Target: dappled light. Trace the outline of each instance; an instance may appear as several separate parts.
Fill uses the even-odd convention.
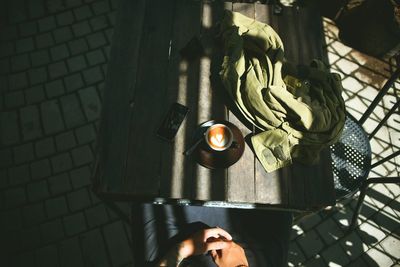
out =
[[[398,262],[400,247],[400,201],[399,197],[400,189],[399,184],[377,184],[369,187],[358,220],[358,228],[349,232],[348,230],[357,201],[358,194],[348,199],[341,201],[332,209],[303,217],[292,229],[292,241],[289,256],[289,266],[306,266],[316,264],[320,266],[390,266]],[[394,63],[390,62],[389,58],[379,59],[366,55],[343,44],[338,37],[338,30],[333,21],[324,17],[324,27],[327,55],[331,70],[340,74],[343,82],[346,110],[357,119],[361,117],[381,88],[385,83],[394,67]],[[399,142],[400,116],[397,112],[388,122],[371,140],[372,152],[372,164],[399,149]],[[396,81],[394,88],[389,91],[389,97],[381,102],[364,125],[367,132],[372,131],[399,97],[398,93],[399,83]],[[371,170],[369,177],[399,176],[400,166],[400,158],[397,157]]]

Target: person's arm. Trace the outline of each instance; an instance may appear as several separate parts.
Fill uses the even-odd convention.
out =
[[[169,266],[167,267],[178,266],[185,259],[191,256],[196,255],[200,255],[212,250],[219,250],[230,247],[232,238],[229,233],[224,230],[220,228],[212,228],[210,229],[205,229],[197,232],[188,238],[176,245],[168,251],[166,255],[161,259],[157,266]]]

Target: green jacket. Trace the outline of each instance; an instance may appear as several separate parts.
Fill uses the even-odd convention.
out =
[[[314,163],[318,160],[321,149],[337,141],[343,128],[345,119],[345,109],[343,99],[341,95],[342,89],[339,75],[330,73],[328,68],[321,61],[315,60],[308,66],[294,66],[288,63],[284,63],[284,50],[282,41],[274,30],[268,25],[254,20],[238,13],[227,11],[221,25],[221,32],[223,40],[225,56],[220,74],[224,86],[245,118],[262,131],[251,138],[252,144],[257,157],[267,171],[272,171],[292,163],[292,158],[304,163]]]

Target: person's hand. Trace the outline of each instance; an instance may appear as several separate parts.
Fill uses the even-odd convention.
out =
[[[242,247],[237,244],[233,242],[232,241],[230,246],[226,248],[218,250],[213,250],[211,251],[211,255],[215,263],[220,267],[244,266],[248,266],[248,262],[244,251]]]
[[[205,229],[197,232],[175,246],[159,261],[158,266],[177,266],[186,258],[191,256],[203,254],[209,251],[214,250],[219,250],[230,247],[232,243],[232,238],[230,234],[224,230],[217,227],[218,228]]]
[[[185,258],[190,256],[203,254],[209,251],[214,250],[219,250],[230,247],[232,243],[231,241],[232,239],[231,235],[223,229],[216,227],[217,228],[205,229],[197,232],[185,240],[181,242],[178,246],[179,251],[179,255]]]

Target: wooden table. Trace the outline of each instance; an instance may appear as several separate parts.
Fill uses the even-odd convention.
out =
[[[271,25],[280,35],[285,46],[286,57],[292,62],[308,64],[313,57],[322,58],[324,43],[321,18],[314,9],[285,9],[282,16],[273,15],[272,6],[256,3],[235,3],[219,1],[171,0],[121,0],[113,41],[104,96],[102,120],[98,141],[97,157],[93,172],[95,192],[105,199],[151,201],[159,203],[172,202],[216,206],[261,207],[297,210],[311,210],[335,203],[329,150],[324,150],[319,165],[307,166],[296,163],[289,167],[267,174],[247,144],[242,159],[228,169],[210,170],[199,165],[190,157],[186,157],[182,154],[190,145],[194,133],[199,124],[211,119],[225,119],[238,126],[245,137],[254,131],[253,127],[247,127],[226,107],[218,74],[221,65],[222,55],[216,36],[218,32],[218,23],[223,16],[224,9],[236,11]],[[172,144],[161,140],[154,134],[170,106],[174,101],[185,105],[191,109]],[[191,60],[183,59],[179,51],[195,36],[200,39],[204,48],[204,56]]]

